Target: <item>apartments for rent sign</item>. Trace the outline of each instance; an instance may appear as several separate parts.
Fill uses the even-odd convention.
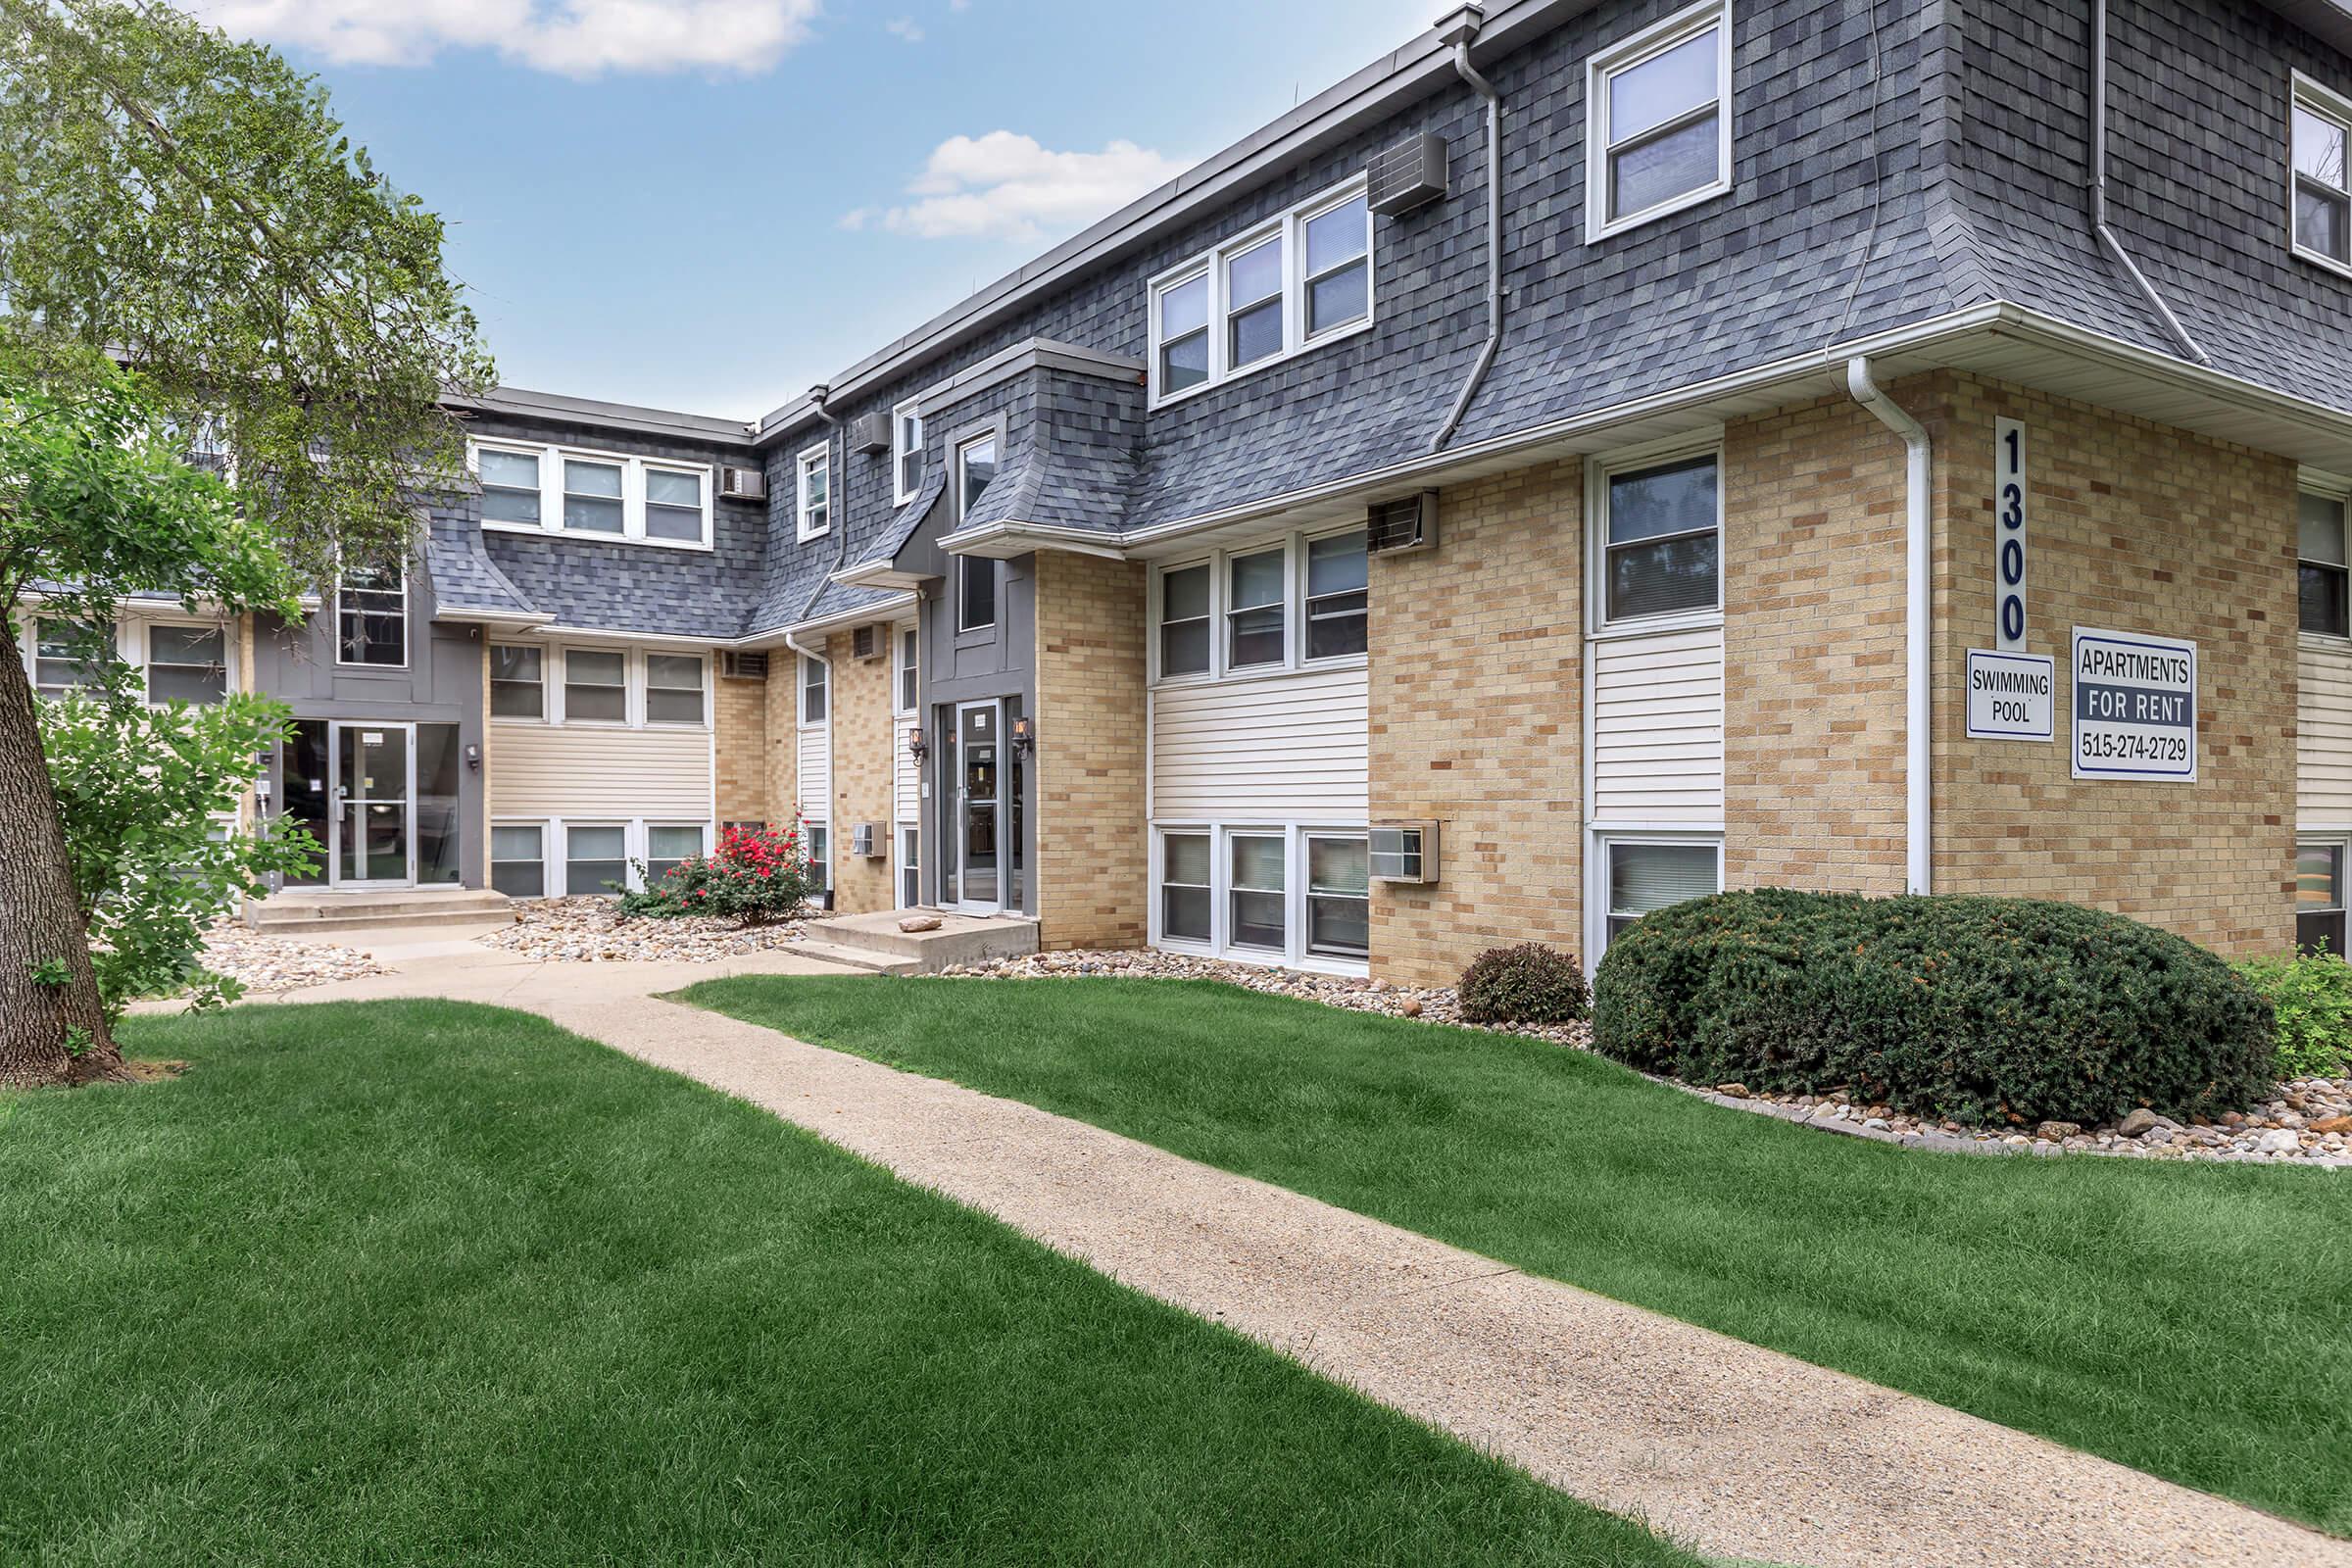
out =
[[[2194,642],[2076,627],[2073,634],[2073,777],[2192,781],[2196,778],[2197,654]]]

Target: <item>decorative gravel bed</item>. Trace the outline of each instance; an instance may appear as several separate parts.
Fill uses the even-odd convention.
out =
[[[483,944],[546,961],[663,961],[711,962],[793,945],[805,939],[808,923],[800,919],[747,929],[725,919],[626,917],[618,913],[612,899],[592,896],[517,902],[514,924],[476,939]]]
[[[346,947],[253,932],[232,917],[216,921],[207,933],[204,966],[241,982],[250,992],[278,993],[392,972],[367,953]]]
[[[1829,1131],[1913,1147],[1965,1152],[2095,1153],[2127,1157],[2352,1164],[2352,1078],[2307,1078],[2278,1084],[2268,1102],[2204,1123],[2184,1123],[2137,1110],[2116,1126],[2088,1129],[2055,1121],[2000,1132],[1926,1120],[1835,1093],[1824,1096],[1758,1095],[1736,1083],[1703,1088],[1657,1077],[1658,1082],[1723,1104]],[[1047,978],[1076,976],[1214,980],[1342,1007],[1523,1035],[1581,1050],[1592,1049],[1588,1026],[1529,1027],[1462,1024],[1452,988],[1408,988],[1375,980],[1318,975],[1158,952],[1080,952],[1052,953],[947,969],[942,978]]]

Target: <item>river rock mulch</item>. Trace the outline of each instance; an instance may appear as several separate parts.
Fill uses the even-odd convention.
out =
[[[2116,1125],[2096,1129],[2052,1122],[1996,1132],[1916,1117],[1843,1094],[1782,1096],[1753,1093],[1745,1085],[1694,1086],[1653,1076],[1656,1081],[1731,1108],[1765,1114],[1809,1127],[1901,1146],[1958,1152],[2053,1154],[2076,1152],[2125,1157],[2352,1165],[2352,1078],[2300,1078],[2277,1085],[2269,1102],[2205,1123],[2186,1123],[2137,1110]],[[1358,1010],[1527,1036],[1581,1050],[1592,1049],[1588,1025],[1526,1027],[1463,1024],[1452,988],[1410,988],[1376,980],[1319,975],[1159,952],[1078,952],[1041,954],[974,965],[952,966],[938,978],[1051,978],[1080,976],[1211,980]]]
[[[393,972],[367,953],[347,947],[253,932],[232,917],[214,922],[206,934],[204,967],[241,982],[250,993],[272,994]]]
[[[520,901],[514,906],[514,923],[476,939],[482,944],[545,961],[613,962],[618,961],[712,962],[793,945],[805,939],[809,923],[796,920],[744,928],[726,919],[627,917],[619,914],[611,899],[592,895],[559,899]]]

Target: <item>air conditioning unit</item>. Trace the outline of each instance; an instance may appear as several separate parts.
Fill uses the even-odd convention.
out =
[[[1447,191],[1448,148],[1445,138],[1427,132],[1388,148],[1374,156],[1367,167],[1368,205],[1373,213],[1394,217],[1445,197]]]
[[[848,442],[851,449],[861,454],[877,454],[892,450],[892,436],[889,416],[882,412],[873,412],[857,416],[848,426]]]
[[[1432,885],[1439,880],[1439,825],[1434,821],[1392,821],[1372,824],[1368,831],[1368,861],[1370,878],[1374,881],[1409,885]]]
[[[1434,549],[1437,543],[1438,493],[1434,490],[1372,505],[1367,512],[1367,552],[1372,555],[1392,555]]]
[[[852,654],[855,661],[862,662],[879,660],[887,652],[888,644],[879,625],[871,623],[855,628],[852,635]]]
[[[755,466],[721,466],[718,470],[717,495],[723,499],[758,501],[766,498],[766,484],[763,469]]]
[[[856,824],[852,832],[851,852],[854,857],[865,858],[880,858],[886,855],[888,842],[884,824],[876,822]]]
[[[769,655],[763,651],[752,652],[721,652],[721,675],[728,678],[763,681],[768,677]]]

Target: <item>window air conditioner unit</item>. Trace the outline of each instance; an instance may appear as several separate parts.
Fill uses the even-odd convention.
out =
[[[766,485],[763,469],[755,466],[721,466],[718,470],[717,495],[723,499],[758,501],[765,499]]]
[[[752,652],[721,652],[721,675],[728,678],[763,681],[767,679],[769,656],[765,651]]]
[[[1438,494],[1435,490],[1372,505],[1367,514],[1367,550],[1370,555],[1393,555],[1436,548]]]
[[[1439,881],[1439,825],[1434,821],[1393,821],[1372,824],[1368,831],[1369,875],[1373,881],[1412,885],[1429,885]]]
[[[854,857],[865,858],[880,858],[888,852],[884,825],[875,821],[856,825],[852,832],[851,852]]]
[[[892,435],[889,416],[883,412],[873,412],[857,416],[848,426],[848,440],[850,448],[858,453],[870,455],[891,451]]]
[[[1448,149],[1445,138],[1426,132],[1376,153],[1367,167],[1368,205],[1373,213],[1394,217],[1443,198],[1447,192]]]
[[[887,644],[882,634],[882,628],[874,623],[856,627],[853,632],[853,659],[858,662],[872,662],[881,658],[886,651]]]

